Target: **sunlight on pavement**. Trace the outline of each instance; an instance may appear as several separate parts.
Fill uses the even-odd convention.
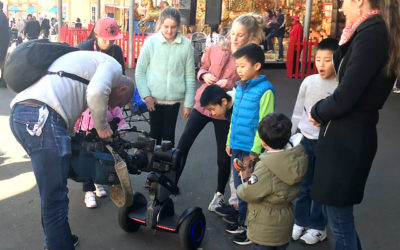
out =
[[[0,193],[0,201],[11,197],[27,191],[31,189],[36,185],[36,181],[34,176],[33,171],[25,173],[16,176],[12,178],[0,181],[0,190],[2,190]]]
[[[11,131],[9,125],[9,116],[0,115],[0,129],[2,132],[0,136],[0,150],[2,151],[0,155],[0,175],[4,177],[5,176],[10,175],[10,170],[13,171],[8,167],[12,164],[25,165],[27,169],[22,174],[14,175],[11,178],[0,180],[0,201],[22,193],[27,191],[31,189],[36,185],[36,181],[31,167],[30,166],[30,160],[25,151],[16,140]]]

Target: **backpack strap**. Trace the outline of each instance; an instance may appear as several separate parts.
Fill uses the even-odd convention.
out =
[[[69,73],[62,71],[54,72],[48,71],[47,74],[52,75],[56,74],[57,75],[61,77],[66,77],[74,80],[79,81],[84,84],[88,85],[90,81],[77,75]]]

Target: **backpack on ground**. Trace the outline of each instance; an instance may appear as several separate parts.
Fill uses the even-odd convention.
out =
[[[77,48],[72,47],[66,43],[57,43],[51,42],[47,39],[39,39],[25,42],[17,46],[11,54],[7,58],[4,65],[3,77],[9,88],[18,93],[29,87],[36,82],[46,74],[57,74],[63,77],[68,77],[86,84],[90,82],[89,81],[76,75],[61,71],[59,72],[48,72],[49,66],[58,58],[67,53],[80,50]]]

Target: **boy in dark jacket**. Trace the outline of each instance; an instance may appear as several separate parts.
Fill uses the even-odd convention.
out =
[[[237,72],[241,79],[237,84],[229,133],[227,138],[226,149],[227,154],[233,159],[237,158],[241,160],[250,155],[251,158],[260,153],[262,148],[261,142],[257,132],[257,126],[263,117],[274,111],[275,97],[275,91],[273,86],[267,79],[265,75],[260,75],[260,69],[265,60],[265,56],[261,47],[252,43],[239,48],[233,55],[236,59]],[[238,234],[234,239],[234,243],[241,245],[247,245],[251,243],[246,236],[246,228],[243,226],[246,215],[247,203],[239,199],[238,204],[239,216],[236,218],[226,216],[222,219],[230,224],[226,231],[233,234]],[[237,170],[232,166],[234,184],[236,188],[242,183]]]
[[[253,243],[252,249],[261,250],[285,250],[291,239],[292,227],[294,220],[294,213],[292,201],[294,200],[300,191],[301,185],[301,181],[307,170],[308,160],[304,150],[303,146],[299,144],[299,138],[292,137],[293,141],[289,141],[291,133],[291,122],[285,115],[277,113],[272,113],[263,118],[258,127],[258,132],[262,145],[267,150],[259,156],[260,160],[255,166],[253,174],[250,168],[241,173],[243,179],[249,178],[249,180],[237,188],[238,197],[249,203],[246,218],[247,232],[247,236]]]

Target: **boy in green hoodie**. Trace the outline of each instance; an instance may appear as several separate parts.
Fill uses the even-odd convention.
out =
[[[290,140],[292,123],[285,115],[277,113],[271,113],[263,118],[257,127],[261,142],[266,151],[260,155],[260,159],[254,167],[254,173],[249,169],[241,173],[243,179],[249,178],[249,180],[237,188],[237,196],[248,203],[247,216],[246,215],[247,236],[253,243],[252,250],[285,250],[290,242],[294,218],[294,210],[292,202],[297,196],[300,191],[301,185],[301,181],[305,174],[307,169],[308,160],[303,147],[297,137],[297,143]]]

